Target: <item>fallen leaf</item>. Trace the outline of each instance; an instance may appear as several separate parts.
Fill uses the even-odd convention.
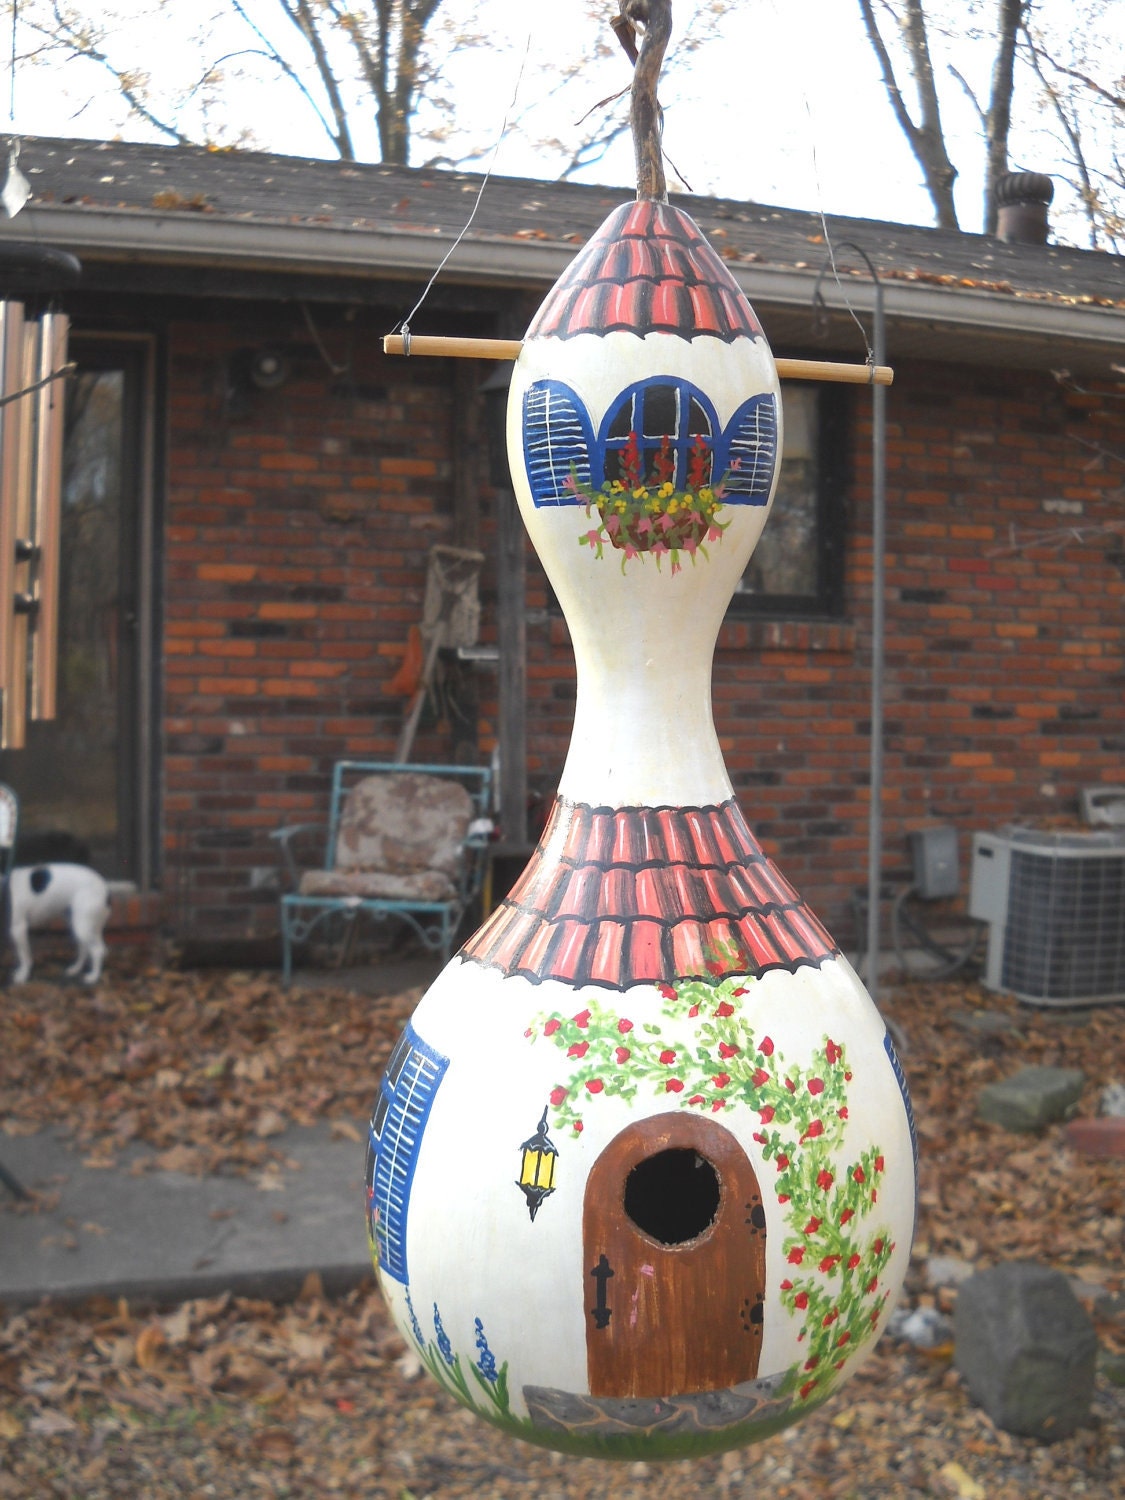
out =
[[[165,1329],[158,1323],[152,1323],[145,1326],[136,1337],[134,1349],[136,1362],[141,1369],[152,1370],[158,1367],[160,1356],[166,1344]]]
[[[267,1107],[260,1114],[254,1126],[254,1133],[260,1138],[267,1138],[284,1132],[288,1124],[286,1117],[277,1110],[271,1107]]]
[[[950,1461],[939,1470],[940,1475],[952,1489],[952,1493],[960,1500],[987,1500],[987,1491],[963,1469],[961,1465],[954,1461]]]

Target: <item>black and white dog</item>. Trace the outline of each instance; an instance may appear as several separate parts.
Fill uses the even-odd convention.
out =
[[[103,933],[109,911],[109,891],[104,877],[85,865],[73,863],[46,863],[15,867],[9,876],[10,935],[17,957],[17,967],[12,976],[12,983],[23,984],[30,977],[32,965],[29,930],[46,926],[55,919],[67,917],[78,949],[76,961],[65,971],[71,978],[84,974],[86,984],[94,984],[100,979],[106,951]]]

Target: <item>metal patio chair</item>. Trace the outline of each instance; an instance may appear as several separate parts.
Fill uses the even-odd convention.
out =
[[[393,917],[406,923],[427,949],[448,961],[464,913],[480,888],[490,827],[487,814],[491,775],[489,768],[348,761],[337,762],[333,769],[327,831],[322,864],[318,868],[301,870],[297,856],[299,838],[324,829],[321,825],[287,825],[270,835],[280,844],[289,885],[280,900],[283,983],[291,980],[294,947],[336,919],[344,920],[347,946],[361,913],[379,924]]]

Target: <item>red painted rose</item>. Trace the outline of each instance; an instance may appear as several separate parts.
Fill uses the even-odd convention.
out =
[[[824,1129],[822,1121],[818,1119],[811,1122],[801,1137],[802,1141],[816,1138],[822,1135]]]
[[[788,1156],[783,1153],[778,1155],[777,1160],[777,1167],[778,1171],[783,1171],[787,1169],[790,1163]]]
[[[866,1180],[866,1175],[862,1166],[857,1166],[852,1173],[853,1179],[858,1183],[864,1183]]]
[[[676,1051],[669,1049],[664,1049],[659,1056],[659,1060],[662,1064],[669,1065],[675,1062],[676,1056]]]
[[[879,1173],[882,1173],[885,1169],[885,1161],[883,1155],[877,1155],[874,1161],[874,1170]]]
[[[620,1046],[615,1049],[615,1056],[616,1060],[619,1064],[623,1064],[630,1058],[631,1054],[630,1049]]]
[[[803,1310],[808,1307],[809,1299],[807,1292],[802,1291],[797,1293],[794,1299],[794,1305],[798,1310]]]
[[[544,1036],[551,1036],[561,1028],[561,1022],[556,1018],[550,1018],[544,1025]]]
[[[791,1093],[795,1094],[796,1090],[796,1085],[791,1079],[787,1078],[785,1080],[785,1088]]]
[[[838,1264],[842,1257],[839,1255],[828,1255],[823,1258],[819,1264],[819,1269],[823,1272],[829,1272]]]
[[[789,1251],[787,1259],[789,1264],[802,1265],[805,1252],[804,1247],[795,1247]]]
[[[728,1059],[739,1054],[742,1049],[738,1046],[726,1043],[720,1043],[718,1049],[720,1057],[724,1059]]]
[[[771,1122],[775,1115],[775,1109],[771,1106],[766,1106],[759,1110],[760,1119],[763,1124],[767,1124]]]
[[[586,1086],[588,1090],[591,1094],[596,1094],[602,1092],[604,1088],[603,1080],[595,1078],[587,1081]]]
[[[734,1007],[728,1002],[723,1001],[719,1004],[713,1014],[717,1017],[728,1017],[734,1014]]]
[[[633,1029],[633,1025],[632,1021],[622,1017],[618,1022],[618,1031],[622,1034],[626,1034]]]
[[[568,1096],[568,1091],[565,1087],[557,1086],[551,1091],[550,1098],[550,1103],[556,1107],[562,1103]]]
[[[850,1270],[856,1268],[860,1263],[861,1258],[858,1253],[854,1253],[847,1261],[847,1268]]]
[[[721,1073],[713,1076],[712,1081],[717,1088],[724,1088],[730,1083],[730,1075],[726,1073]]]
[[[818,1174],[816,1181],[817,1187],[826,1192],[832,1187],[834,1180],[833,1174],[826,1169],[822,1169]]]
[[[591,1014],[590,1009],[585,1009],[574,1016],[573,1019],[576,1025],[580,1028],[587,1028],[590,1020]]]
[[[808,1081],[807,1087],[810,1093],[815,1096],[823,1092],[825,1086],[823,1081],[819,1078],[813,1078]]]
[[[811,1216],[809,1220],[805,1226],[803,1231],[806,1235],[815,1233],[821,1226],[822,1220],[815,1216]]]
[[[829,1038],[826,1044],[826,1058],[828,1063],[833,1064],[838,1061],[842,1054],[842,1049]]]
[[[583,1041],[571,1045],[568,1049],[567,1055],[579,1058],[583,1058],[589,1049],[589,1042]]]
[[[752,1084],[756,1087],[760,1087],[769,1081],[770,1075],[766,1070],[758,1068],[752,1076]]]
[[[667,1081],[665,1087],[667,1092],[673,1092],[678,1093],[683,1091],[684,1087],[683,1081],[679,1079],[674,1078]]]
[[[850,1207],[844,1209],[840,1215],[839,1222],[841,1226],[849,1221],[854,1215],[854,1210]]]
[[[758,1047],[758,1051],[766,1056],[770,1056],[774,1053],[775,1047],[771,1038],[767,1036],[761,1040]]]

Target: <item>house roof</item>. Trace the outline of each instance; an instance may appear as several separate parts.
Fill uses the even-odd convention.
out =
[[[734,799],[717,806],[673,808],[593,807],[559,798],[528,866],[506,898],[462,950],[462,958],[537,983],[547,979],[614,989],[686,978],[716,979],[732,974],[757,976],[768,971],[820,964],[837,951],[830,936],[758,845]]]
[[[35,195],[17,219],[0,223],[0,238],[27,238],[71,249],[90,264],[218,266],[425,283],[471,215],[482,180],[479,174],[132,143],[27,138],[19,160]],[[1065,363],[1073,355],[1119,361],[1125,340],[1125,260],[1107,253],[1057,246],[1006,244],[992,238],[710,197],[674,197],[673,203],[688,210],[753,305],[773,309],[766,326],[771,337],[811,339],[812,290],[832,251],[841,277],[827,271],[821,287],[841,330],[851,323],[844,301],[862,313],[872,306],[872,284],[850,245],[860,245],[880,275],[889,322],[900,331],[896,351],[949,355],[951,334],[968,357],[1026,357],[1027,363]],[[613,208],[634,198],[626,188],[496,177],[489,179],[470,226],[442,274],[443,283],[547,288]]]

